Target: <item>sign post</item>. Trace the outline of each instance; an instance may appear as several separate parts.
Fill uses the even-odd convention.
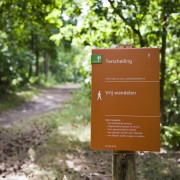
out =
[[[130,170],[135,169],[135,156],[133,151],[160,151],[160,112],[159,79],[159,48],[122,48],[118,49],[93,49],[91,58],[92,68],[91,119],[91,148],[97,150],[113,150],[113,175],[114,180],[120,180],[119,172],[121,174],[122,180],[127,179],[134,180],[127,171],[129,171],[135,177],[134,173]],[[125,153],[120,153],[120,151],[125,151]],[[121,162],[117,165],[116,161]]]
[[[136,174],[135,157],[135,152],[131,151],[133,152],[127,151],[128,152],[118,151],[113,151],[112,162],[112,179],[115,180],[135,180],[136,178]]]
[[[120,151],[113,151],[112,158],[112,179],[115,180],[135,180],[136,178],[136,171],[135,156],[135,152],[133,151],[126,151],[128,152]],[[133,46],[132,45],[128,46],[125,45],[123,46],[116,47],[119,48],[133,48]]]

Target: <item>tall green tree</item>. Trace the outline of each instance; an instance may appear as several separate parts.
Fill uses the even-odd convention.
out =
[[[122,0],[89,0],[83,1],[79,0],[79,8],[81,12],[80,15],[76,16],[76,9],[72,6],[71,10],[65,10],[66,16],[75,16],[77,19],[77,26],[73,26],[68,24],[62,28],[58,35],[54,35],[51,39],[58,40],[62,37],[68,37],[72,36],[74,38],[74,42],[92,46],[103,47],[109,47],[115,44],[131,42],[137,47],[146,47],[155,46],[160,47],[161,53],[160,70],[161,82],[160,80],[161,108],[161,114],[162,124],[166,124],[169,123],[169,106],[175,105],[180,109],[178,97],[180,93],[178,89],[179,85],[179,69],[176,65],[179,63],[178,52],[180,43],[179,40],[179,34],[180,30],[179,26],[180,8],[180,2],[173,0]],[[175,76],[177,80],[174,86],[168,87],[169,77],[170,79]],[[169,71],[169,66],[174,60],[173,66],[176,76]],[[180,111],[176,109],[176,113],[180,118]],[[176,103],[174,103],[175,100],[171,100],[172,95],[176,99]],[[172,59],[172,54],[174,55]],[[167,77],[168,71],[169,75]]]
[[[47,19],[50,14],[51,10],[54,10],[59,4],[55,4],[55,0],[14,0],[10,1],[4,0],[0,2],[0,11],[1,15],[0,22],[0,35],[1,39],[0,44],[1,61],[0,80],[1,89],[8,89],[8,87],[14,87],[21,84],[25,84],[31,82],[31,78],[35,76],[39,78],[41,68],[40,66],[43,56],[44,58],[44,71],[47,76],[48,70],[48,66],[49,58],[52,54],[55,44],[49,38],[57,28],[56,25],[58,21],[54,24],[48,21]]]

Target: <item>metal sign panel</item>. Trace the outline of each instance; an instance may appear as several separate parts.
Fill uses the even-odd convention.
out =
[[[125,48],[123,49],[92,49],[92,85],[91,108],[91,148],[101,150],[117,150],[140,151],[160,151],[160,100],[159,67],[159,48]]]

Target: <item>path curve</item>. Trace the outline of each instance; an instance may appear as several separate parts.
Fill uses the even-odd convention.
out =
[[[14,123],[18,121],[23,120],[27,118],[32,117],[36,115],[42,114],[58,108],[66,101],[70,98],[70,96],[71,92],[80,88],[80,85],[76,84],[68,84],[66,85],[60,85],[55,87],[45,88],[40,89],[40,93],[32,98],[33,99],[29,101],[20,105],[13,109],[6,112],[1,113],[0,116],[0,123],[1,127],[6,127],[10,126]]]

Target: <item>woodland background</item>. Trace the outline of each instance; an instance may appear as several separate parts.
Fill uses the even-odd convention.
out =
[[[101,48],[107,48],[114,47],[118,44],[127,44],[132,43],[136,47],[160,47],[160,80],[161,112],[161,140],[162,146],[176,150],[180,148],[180,50],[180,5],[179,1],[173,0],[79,0],[0,0],[0,98],[0,107],[2,112],[8,109],[15,101],[11,99],[19,94],[17,92],[27,90],[37,86],[50,86],[70,82],[81,83],[83,87],[83,96],[88,106],[90,102],[91,72],[90,61],[91,49],[96,47]],[[90,121],[89,112],[86,115],[86,121]],[[11,102],[5,107],[7,101]]]

